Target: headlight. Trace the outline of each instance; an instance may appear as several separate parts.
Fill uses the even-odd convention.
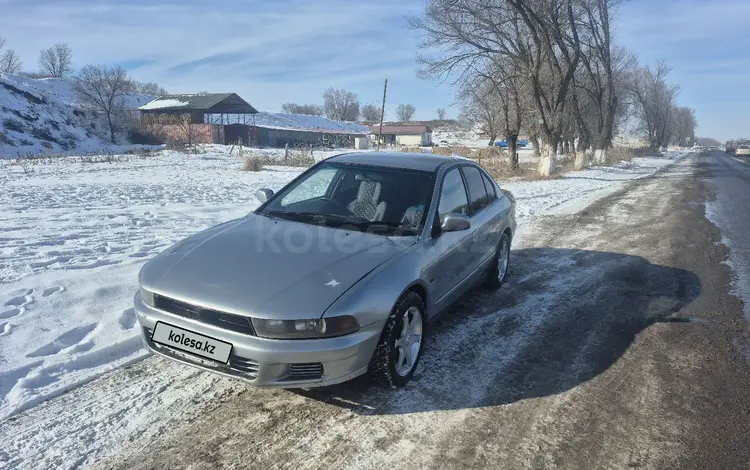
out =
[[[252,324],[258,336],[271,339],[296,339],[327,338],[346,335],[353,333],[359,330],[359,325],[356,319],[351,316],[340,316],[338,317],[303,320],[274,320],[251,318]]]
[[[143,300],[145,304],[151,307],[154,307],[155,305],[154,297],[154,293],[146,290],[141,287],[140,289],[140,293]]]

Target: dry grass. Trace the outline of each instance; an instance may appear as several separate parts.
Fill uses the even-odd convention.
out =
[[[400,151],[402,152],[413,153],[423,153],[423,150],[419,147],[402,147]]]
[[[658,156],[660,152],[656,152],[647,147],[638,147],[634,148],[624,147],[615,147],[607,150],[606,160],[606,164],[614,164],[623,161],[631,162],[633,158],[653,156]]]
[[[446,147],[434,147],[433,150],[433,154],[435,155],[446,156],[450,156],[452,155],[452,151],[450,148]]]
[[[244,160],[241,169],[243,171],[249,171],[254,172],[263,171],[266,160],[262,155],[254,154],[249,154],[244,157]]]
[[[297,150],[289,150],[288,154],[285,156],[282,164],[285,166],[308,168],[316,163],[310,151],[303,149]]]
[[[456,146],[451,149],[453,153],[467,158],[471,156],[473,152],[472,149],[468,148],[469,147]]]

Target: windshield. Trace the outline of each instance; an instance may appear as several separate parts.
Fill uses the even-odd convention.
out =
[[[433,174],[429,172],[359,165],[324,163],[314,168],[303,177],[284,188],[265,205],[259,213],[263,215],[296,220],[301,222],[394,235],[416,235],[422,228],[433,185]]]

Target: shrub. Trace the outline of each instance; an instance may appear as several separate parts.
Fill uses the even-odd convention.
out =
[[[255,172],[263,170],[264,163],[264,159],[262,156],[255,154],[250,154],[245,157],[242,167],[242,171],[250,171]]]
[[[51,134],[50,130],[42,127],[36,127],[31,130],[31,135],[37,139],[46,141],[51,142],[56,142],[56,140],[52,134]]]
[[[147,130],[141,129],[130,129],[127,136],[128,140],[133,144],[150,145],[157,145],[164,144],[165,140],[163,139],[155,133]]]
[[[3,125],[6,129],[18,132],[24,132],[24,128],[23,124],[20,120],[12,118],[7,118],[3,121]]]
[[[450,148],[444,147],[434,147],[433,150],[433,154],[435,155],[448,156],[452,155],[452,152]]]
[[[401,150],[402,152],[413,153],[423,153],[423,150],[419,147],[402,147]]]
[[[73,150],[76,146],[78,142],[78,137],[74,134],[68,131],[64,131],[60,137],[59,143],[62,149],[67,151],[68,150]]]

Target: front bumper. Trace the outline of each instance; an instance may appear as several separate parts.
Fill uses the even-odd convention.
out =
[[[143,302],[140,293],[136,293],[134,301],[136,316],[141,327],[142,338],[146,346],[153,352],[179,362],[224,375],[241,379],[257,387],[300,388],[327,386],[346,381],[365,373],[382,331],[383,321],[362,327],[357,333],[335,338],[296,340],[281,340],[267,339],[226,330],[218,327],[178,316],[150,307]],[[233,344],[229,364],[220,363],[153,342],[151,336],[156,323],[161,321]]]

